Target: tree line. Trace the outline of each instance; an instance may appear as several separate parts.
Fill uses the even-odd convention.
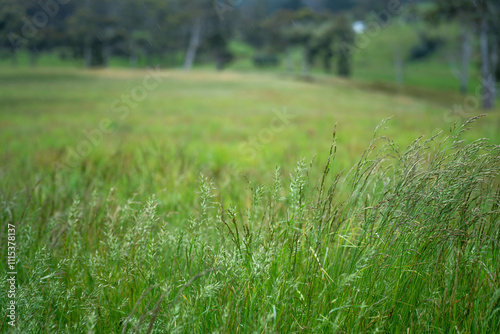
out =
[[[258,50],[264,50],[268,53],[275,53],[291,46],[303,45],[306,49],[304,53],[306,60],[321,56],[327,71],[331,68],[331,58],[334,52],[332,43],[337,40],[348,42],[354,38],[350,24],[352,20],[350,13],[360,13],[374,8],[373,3],[365,0],[317,0],[313,1],[291,0],[151,0],[136,1],[130,0],[78,0],[0,0],[0,47],[6,52],[10,52],[15,64],[17,52],[21,49],[28,51],[34,64],[40,52],[59,50],[63,55],[83,60],[86,66],[106,66],[111,56],[128,57],[131,65],[136,65],[138,58],[172,57],[172,63],[176,63],[179,53],[184,57],[183,66],[190,69],[199,51],[205,56],[209,54],[220,70],[232,59],[227,49],[228,41],[238,37]],[[339,73],[349,73],[349,68],[341,68]]]
[[[138,66],[139,59],[144,59],[151,65],[158,59],[163,59],[165,63],[190,69],[195,62],[213,62],[220,71],[235,58],[228,47],[231,40],[240,40],[256,50],[253,61],[256,66],[271,66],[277,62],[277,55],[284,54],[286,63],[290,65],[290,50],[300,48],[303,53],[303,73],[308,74],[311,65],[319,63],[326,72],[334,72],[343,76],[349,76],[352,71],[352,58],[357,36],[352,27],[353,21],[365,19],[369,15],[395,10],[399,16],[403,9],[421,2],[433,3],[426,9],[418,12],[419,18],[433,26],[451,20],[459,22],[462,28],[461,73],[461,92],[467,91],[468,73],[472,50],[471,38],[475,35],[479,43],[481,58],[481,76],[483,83],[483,103],[486,108],[492,108],[496,94],[496,84],[499,74],[498,60],[500,8],[500,0],[434,0],[430,1],[394,0],[146,0],[139,1],[127,0],[0,0],[0,52],[11,55],[13,64],[17,63],[18,51],[23,50],[29,53],[31,63],[35,64],[40,53],[47,52],[56,52],[62,57],[78,59],[87,67],[108,65],[111,57],[127,58],[131,66]]]

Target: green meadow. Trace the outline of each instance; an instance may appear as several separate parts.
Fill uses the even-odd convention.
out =
[[[110,69],[84,71],[70,67],[11,68],[3,66],[0,72],[0,208],[2,245],[15,242],[15,301],[16,327],[10,325],[11,318],[2,315],[1,333],[356,333],[369,332],[412,333],[492,333],[500,327],[499,179],[500,109],[480,117],[482,110],[470,106],[475,96],[464,97],[417,84],[402,89],[390,83],[319,76],[305,78],[275,72],[253,73],[232,70],[218,73],[209,68],[191,71]],[[9,315],[8,285],[0,292],[3,314]],[[7,245],[2,248],[2,273],[7,272]]]

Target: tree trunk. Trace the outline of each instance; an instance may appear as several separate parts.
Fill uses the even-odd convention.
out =
[[[303,59],[302,74],[304,76],[308,76],[310,72],[310,69],[312,61],[311,53],[308,47],[305,47],[303,55]]]
[[[332,66],[331,63],[333,56],[333,52],[329,49],[328,49],[324,51],[323,58],[323,63],[324,69],[326,73],[331,73]]]
[[[83,55],[84,61],[84,65],[86,68],[90,68],[92,64],[92,37],[88,35],[84,36]],[[88,15],[90,12],[90,0],[85,0],[85,9]]]
[[[460,86],[460,94],[467,94],[469,71],[469,67],[471,56],[471,44],[470,27],[466,24],[462,23],[461,44],[462,44],[461,53],[462,51],[461,60]]]
[[[129,57],[129,63],[132,68],[136,68],[138,65],[138,57],[136,53],[134,52],[135,53],[131,53]]]
[[[37,62],[37,51],[33,49],[29,49],[29,53],[30,65],[31,67],[35,67]]]
[[[90,68],[92,64],[92,50],[91,43],[88,39],[87,41],[85,41],[83,53],[84,53],[84,65],[86,68]]]
[[[202,24],[201,16],[197,16],[195,20],[192,27],[191,31],[189,44],[188,49],[186,53],[184,65],[184,70],[190,70],[194,62],[196,55],[196,53],[200,43],[200,40]]]
[[[498,33],[499,32],[495,31],[492,33],[491,44],[491,72],[493,83],[493,87],[496,88],[497,79],[496,72],[497,74],[499,57],[498,49],[499,45],[498,38]],[[494,99],[496,98],[496,89],[495,90]]]
[[[154,65],[154,52],[147,48],[146,51],[146,58],[147,66],[149,67],[153,67]]]
[[[218,71],[222,71],[224,66],[223,63],[224,65],[223,57],[220,52],[216,52],[215,54],[215,58],[216,70]]]
[[[294,69],[293,68],[293,62],[292,53],[289,47],[287,47],[285,53],[286,51],[286,70],[288,74],[293,74]]]
[[[107,68],[109,65],[109,60],[111,56],[111,48],[108,42],[109,41],[104,41],[103,44],[103,66]]]
[[[132,68],[136,68],[138,64],[138,60],[137,47],[132,39],[129,42],[130,53],[129,56],[129,64]]]
[[[339,54],[338,58],[337,67],[337,72],[339,76],[345,77],[349,77],[351,74],[351,68],[350,59],[349,59],[347,54],[343,53]]]
[[[18,52],[17,50],[13,50],[12,53],[12,65],[13,67],[17,67],[18,65]]]
[[[494,107],[495,91],[495,81],[492,73],[490,67],[490,52],[489,54],[488,18],[484,15],[481,20],[480,27],[480,38],[481,60],[481,68],[482,90],[482,105],[485,110],[491,109]]]
[[[396,82],[398,86],[402,86],[403,84],[404,77],[403,66],[403,58],[401,52],[401,50],[396,46],[395,45],[395,49],[394,62],[395,70]]]
[[[496,37],[496,41],[492,41],[495,43],[496,43],[497,57],[495,64],[496,68],[495,75],[496,82],[500,82],[500,68],[499,63],[500,59],[500,55],[498,55],[498,51],[500,48],[500,37],[497,32]]]

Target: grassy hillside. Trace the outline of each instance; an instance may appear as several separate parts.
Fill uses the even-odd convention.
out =
[[[245,75],[228,73],[163,71],[159,75],[160,81],[154,89],[145,91],[147,95],[143,101],[131,102],[128,107],[123,102],[114,102],[131,93],[137,87],[142,87],[144,77],[149,75],[147,71],[119,70],[101,70],[88,72],[76,70],[32,69],[15,70],[3,69],[1,97],[4,104],[1,116],[3,130],[1,134],[5,154],[18,158],[6,160],[13,170],[25,169],[23,164],[35,163],[40,171],[52,170],[54,163],[65,164],[80,143],[85,149],[85,142],[93,142],[84,133],[102,132],[96,145],[92,144],[84,158],[76,160],[75,165],[88,163],[86,159],[113,154],[128,158],[138,169],[141,160],[149,160],[147,154],[163,155],[166,162],[176,164],[183,160],[183,169],[177,172],[190,174],[186,180],[195,180],[199,171],[216,178],[224,174],[228,162],[236,165],[243,172],[257,175],[278,165],[288,168],[301,158],[311,159],[317,154],[320,159],[325,157],[329,148],[332,129],[337,123],[339,150],[337,160],[337,172],[346,168],[356,161],[373,136],[372,132],[382,119],[393,117],[385,134],[403,148],[420,135],[430,136],[442,130],[447,131],[454,122],[464,120],[454,112],[454,105],[464,103],[458,100],[436,103],[395,93],[382,94],[351,82],[338,79],[310,83],[278,78],[272,75]],[[498,144],[498,113],[494,112],[480,122],[468,136],[472,138],[486,137]],[[164,188],[163,175],[155,173],[166,166],[154,165],[147,168],[147,179],[141,181],[141,187],[150,194]],[[100,121],[107,119],[111,122],[103,132],[99,130]],[[467,110],[466,118],[478,115],[481,110]],[[289,115],[283,120],[274,121],[275,113]],[[29,157],[36,157],[36,162],[29,161]]]
[[[460,99],[436,99],[376,90],[355,82],[326,77],[307,82],[267,74],[161,71],[152,76],[147,70],[10,69],[3,66],[0,72],[0,216],[3,223],[2,244],[12,235],[8,223],[15,226],[17,286],[16,302],[17,326],[13,331],[5,316],[0,331],[54,333],[167,332],[171,333],[332,332],[492,332],[499,324],[500,287],[498,262],[499,172],[500,114],[497,110],[462,127],[463,120],[482,113],[472,108],[462,117],[451,112]],[[0,294],[3,313],[10,299],[4,288]],[[6,281],[7,262],[1,261],[2,273]],[[377,125],[393,116],[376,131]],[[8,258],[3,246],[2,259]]]

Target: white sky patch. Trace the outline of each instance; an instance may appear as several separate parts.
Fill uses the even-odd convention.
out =
[[[362,21],[355,21],[352,26],[352,28],[357,34],[362,33],[365,31],[366,26],[364,22]]]

